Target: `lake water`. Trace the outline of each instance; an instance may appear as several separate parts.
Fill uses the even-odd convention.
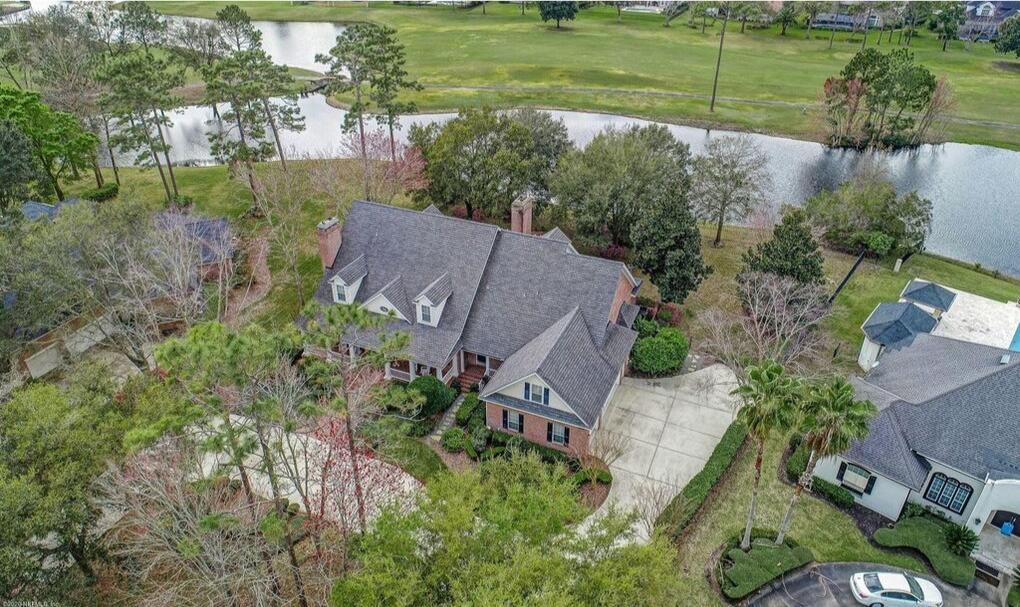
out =
[[[928,249],[937,254],[980,263],[1020,277],[1020,152],[987,146],[951,143],[895,153],[835,150],[814,142],[754,134],[750,137],[767,152],[773,183],[771,198],[774,204],[800,204],[822,189],[833,189],[867,165],[881,165],[900,192],[915,190],[933,202],[933,224]],[[283,133],[284,146],[294,155],[338,156],[343,111],[328,105],[321,95],[298,99],[307,127],[300,133]],[[206,107],[192,106],[172,112],[173,127],[169,134],[174,160],[199,164],[213,163],[206,136],[213,113]],[[574,143],[582,146],[605,127],[648,124],[652,122],[618,115],[565,111],[550,111],[556,117],[563,120]],[[701,153],[709,139],[735,133],[667,124],[672,134],[689,145],[693,153]],[[417,123],[444,122],[454,117],[452,113],[411,115],[401,120],[400,136],[403,140],[409,125]]]
[[[915,190],[933,202],[934,218],[928,249],[934,253],[984,264],[1020,277],[1020,153],[990,146],[951,143],[895,153],[834,150],[817,143],[762,135],[749,135],[768,153],[773,181],[772,200],[774,204],[799,204],[820,190],[834,188],[868,164],[881,165],[900,192]],[[277,62],[320,71],[326,68],[314,62],[314,54],[327,52],[344,26],[330,23],[272,22],[254,22],[263,35],[264,46]],[[344,112],[328,105],[320,95],[298,100],[308,127],[301,133],[283,133],[284,144],[293,154],[336,155],[341,137],[339,128]],[[173,146],[172,155],[178,162],[213,163],[206,136],[213,113],[207,107],[187,107],[173,112],[169,140]],[[629,117],[581,112],[552,111],[564,121],[575,144],[583,145],[604,127],[650,123]],[[693,152],[700,153],[710,138],[732,134],[724,131],[667,125],[678,138],[690,145]],[[453,114],[423,114],[402,119],[401,138],[410,124],[448,121]],[[32,3],[35,11],[52,4],[53,0]]]

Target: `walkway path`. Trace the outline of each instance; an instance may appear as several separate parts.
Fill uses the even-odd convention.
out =
[[[436,441],[440,441],[443,433],[454,425],[457,411],[461,403],[465,397],[464,395],[459,395],[445,412],[443,416],[430,435],[430,438]]]

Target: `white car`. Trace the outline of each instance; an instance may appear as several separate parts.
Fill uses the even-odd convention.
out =
[[[869,607],[943,607],[943,599],[940,590],[930,581],[907,574],[896,573],[863,572],[854,574],[850,581],[851,591],[858,602]]]

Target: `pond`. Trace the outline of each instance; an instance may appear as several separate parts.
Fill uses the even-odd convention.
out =
[[[771,199],[774,204],[800,204],[820,190],[834,188],[867,165],[881,165],[900,192],[915,190],[933,202],[933,226],[928,248],[931,252],[996,268],[1020,277],[1020,153],[990,146],[951,143],[895,153],[834,150],[817,143],[763,135],[749,135],[768,153],[773,184]],[[264,46],[277,62],[323,72],[324,66],[314,63],[314,54],[327,52],[344,26],[332,23],[256,21],[256,26],[262,32]],[[339,128],[344,112],[328,105],[322,96],[311,96],[298,100],[307,125],[302,133],[283,133],[284,145],[294,154],[337,155],[341,136]],[[194,106],[173,111],[169,136],[175,161],[202,164],[214,163],[206,137],[212,115],[211,108]],[[554,115],[564,121],[575,144],[583,145],[604,127],[650,123],[629,117],[585,112],[553,111]],[[709,139],[733,133],[667,124],[674,135],[691,146],[692,152],[700,153]],[[410,124],[450,120],[452,113],[406,116],[401,122],[401,138]],[[36,11],[55,1],[32,2]],[[126,156],[121,162],[131,164]]]
[[[1020,153],[990,146],[950,143],[894,153],[830,149],[817,143],[751,133],[750,137],[767,152],[773,183],[771,198],[774,204],[801,204],[818,191],[836,187],[867,165],[882,166],[900,192],[915,190],[933,202],[933,224],[928,249],[936,254],[976,262],[1020,277]],[[283,134],[284,146],[294,155],[337,156],[341,137],[340,126],[345,112],[327,104],[324,97],[317,95],[298,99],[307,126],[303,132]],[[174,111],[170,117],[174,124],[169,133],[173,159],[179,162],[213,164],[206,135],[213,114],[209,107],[191,106]],[[653,122],[609,114],[553,110],[552,115],[563,120],[574,143],[583,146],[598,132],[609,126],[645,125]],[[731,132],[666,124],[672,133],[690,146],[693,153],[701,153],[710,138],[735,134]],[[454,113],[408,115],[401,120],[400,138],[404,139],[409,125],[450,120]]]

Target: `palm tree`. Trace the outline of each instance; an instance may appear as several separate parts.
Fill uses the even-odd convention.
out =
[[[783,366],[769,359],[758,366],[748,366],[746,381],[732,392],[744,401],[736,417],[748,428],[748,433],[756,443],[755,473],[750,506],[744,534],[741,543],[741,548],[747,551],[750,547],[751,537],[756,511],[765,444],[773,432],[787,430],[793,425],[797,412],[796,404],[801,384],[799,379],[787,373]]]
[[[877,412],[877,408],[869,400],[856,400],[853,386],[845,379],[840,377],[827,384],[812,387],[801,402],[800,411],[802,415],[801,429],[805,434],[804,444],[810,449],[808,461],[790,500],[775,542],[778,546],[782,544],[791,524],[794,508],[803,490],[809,486],[817,460],[845,452],[853,441],[861,439],[868,434],[870,420]]]

